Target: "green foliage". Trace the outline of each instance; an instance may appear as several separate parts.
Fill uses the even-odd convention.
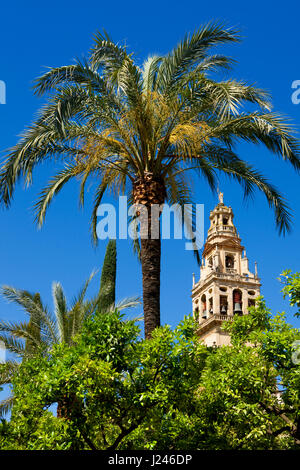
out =
[[[54,345],[50,355],[33,358],[22,363],[13,379],[13,391],[16,399],[10,423],[3,421],[0,427],[0,449],[156,449],[167,450],[226,449],[300,449],[300,363],[295,360],[295,342],[300,341],[300,331],[287,323],[283,313],[272,316],[261,297],[245,317],[237,317],[225,327],[231,333],[232,345],[218,348],[208,348],[199,343],[196,334],[196,326],[192,318],[186,316],[174,331],[168,326],[157,328],[149,341],[141,339],[140,332],[134,321],[124,321],[124,317],[116,310],[108,314],[96,314],[86,319],[82,330],[71,345],[64,343]],[[289,276],[291,301],[298,301],[297,274]],[[66,403],[68,413],[61,417],[55,417],[49,412],[56,403]]]
[[[285,285],[282,291],[285,297],[289,297],[290,305],[295,306],[299,309],[295,314],[295,316],[300,317],[300,272],[295,273],[291,275],[291,270],[286,270],[282,273],[280,281]]]
[[[54,449],[69,448],[115,448],[143,423],[168,410],[172,401],[172,406],[183,406],[190,394],[198,372],[202,366],[205,355],[204,347],[198,344],[194,336],[190,318],[186,319],[174,332],[167,326],[156,331],[151,341],[139,340],[139,328],[131,321],[123,322],[121,316],[117,311],[113,314],[99,315],[87,320],[83,333],[72,348],[62,344],[54,347],[51,357],[38,358],[22,364],[13,381],[16,402],[13,408],[11,426],[13,434],[18,436],[18,445],[24,448],[34,446],[41,426],[44,440],[39,441],[38,446],[48,441],[44,435],[46,428],[44,423],[46,411],[51,405],[69,397],[80,406],[71,406],[69,416],[64,420],[64,441],[50,442]],[[50,421],[49,433],[53,433],[53,426]]]
[[[235,322],[228,322],[223,326],[224,330],[230,333],[231,337],[231,343],[234,345],[239,345],[246,342],[255,342],[255,338],[258,332],[266,330],[270,327],[271,314],[270,310],[266,307],[265,302],[261,296],[256,299],[256,307],[250,307],[249,310],[250,315],[247,315],[235,317]]]

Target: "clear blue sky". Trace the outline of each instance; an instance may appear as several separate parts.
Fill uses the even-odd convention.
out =
[[[0,105],[0,151],[16,144],[18,135],[32,120],[42,101],[32,94],[32,81],[44,71],[44,66],[59,66],[71,63],[74,57],[82,57],[91,48],[92,36],[97,30],[105,28],[116,41],[126,40],[128,46],[143,60],[148,54],[157,53],[164,54],[176,44],[187,32],[192,31],[208,20],[217,19],[240,29],[244,38],[241,44],[226,47],[224,51],[239,61],[230,75],[258,85],[272,92],[274,109],[288,115],[299,125],[300,107],[291,103],[292,81],[300,79],[299,60],[299,5],[295,2],[284,2],[278,8],[272,1],[225,1],[204,2],[192,0],[188,2],[142,1],[116,2],[53,0],[49,3],[28,0],[9,2],[1,5],[0,42],[1,46],[0,79],[5,81],[7,86],[7,105]],[[90,205],[88,201],[84,211],[79,211],[77,202],[78,186],[72,183],[55,201],[50,209],[43,229],[39,232],[33,222],[33,203],[40,189],[49,175],[50,167],[46,165],[36,171],[33,187],[26,191],[19,187],[10,211],[1,211],[0,283],[40,292],[44,300],[51,304],[51,284],[54,279],[62,282],[70,299],[93,268],[101,266],[105,250],[105,242],[96,249],[91,246],[89,229]],[[264,199],[259,194],[253,201],[243,202],[241,189],[235,184],[222,183],[224,202],[233,208],[237,227],[248,254],[252,270],[256,259],[263,286],[262,291],[273,312],[287,310],[291,321],[296,325],[286,301],[282,300],[279,283],[276,279],[283,269],[299,270],[299,240],[300,228],[299,195],[299,176],[288,166],[262,148],[241,144],[239,151],[241,157],[253,163],[277,185],[289,201],[294,213],[293,232],[284,238],[279,236],[275,229],[274,218]],[[193,271],[198,276],[199,270],[191,253],[184,250],[183,241],[163,242],[161,297],[161,321],[175,326],[191,309],[190,291]],[[118,298],[141,294],[141,270],[131,251],[130,242],[118,242]],[[209,212],[217,202],[200,179],[195,186],[195,201],[205,204],[205,230],[207,230]],[[19,310],[0,299],[0,318],[16,320],[24,317]],[[95,292],[99,278],[90,289]]]

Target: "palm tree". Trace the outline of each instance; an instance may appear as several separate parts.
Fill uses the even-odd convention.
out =
[[[46,211],[52,200],[72,177],[80,180],[80,203],[84,204],[85,187],[89,177],[93,177],[96,185],[91,223],[93,236],[96,242],[97,209],[107,190],[129,194],[129,201],[149,209],[153,204],[176,203],[180,206],[192,202],[191,178],[192,171],[206,181],[212,190],[216,190],[219,171],[240,183],[246,196],[251,195],[256,188],[262,192],[275,213],[276,225],[281,233],[290,229],[291,217],[285,199],[260,172],[238,157],[234,150],[237,142],[244,141],[256,144],[263,143],[268,150],[289,162],[299,171],[300,166],[298,141],[293,137],[291,129],[282,116],[271,111],[270,99],[267,93],[242,81],[213,79],[212,74],[230,68],[234,61],[226,56],[211,53],[212,46],[239,41],[237,32],[211,22],[186,37],[167,55],[149,57],[140,67],[126,47],[115,43],[107,35],[98,33],[94,39],[94,45],[88,58],[70,65],[51,69],[35,81],[35,92],[39,95],[48,94],[48,99],[34,123],[25,131],[19,143],[11,149],[0,173],[0,201],[6,206],[10,205],[17,181],[23,177],[26,184],[31,184],[33,170],[38,164],[50,159],[60,163],[59,170],[42,192],[36,206],[36,215],[39,226],[43,223]],[[152,238],[145,235],[134,248],[139,249],[142,266],[145,336],[149,339],[154,328],[160,325],[160,273],[161,245],[160,236]],[[247,111],[248,103],[257,107],[255,111]],[[151,216],[145,231],[150,233]],[[191,230],[193,222],[191,218],[186,223]]]
[[[54,316],[49,310],[41,301],[39,294],[35,294],[8,286],[3,286],[1,294],[9,301],[13,302],[22,307],[29,318],[28,322],[15,322],[0,320],[0,337],[6,348],[20,359],[24,361],[36,356],[38,353],[43,354],[48,354],[54,345],[64,342],[72,346],[73,338],[80,332],[84,319],[94,311],[96,307],[96,301],[92,302],[85,301],[85,297],[86,291],[94,273],[92,273],[77,297],[73,301],[70,307],[68,307],[66,297],[62,287],[60,283],[54,282],[52,287],[52,291],[54,306]],[[8,384],[18,369],[20,364],[19,360],[7,361],[1,368],[0,379],[0,384]],[[0,414],[3,415],[10,409],[13,403],[13,396],[11,396],[0,403]]]

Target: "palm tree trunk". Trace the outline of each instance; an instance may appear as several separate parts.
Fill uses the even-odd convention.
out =
[[[75,394],[70,393],[72,394],[67,394],[60,399],[57,403],[57,418],[64,418],[70,420],[77,416],[81,414],[82,408],[82,404],[78,399]]]
[[[161,240],[160,239],[141,239],[141,258],[143,282],[143,298],[144,318],[145,338],[147,339],[151,338],[152,331],[157,327],[160,326],[160,276],[161,254]]]
[[[140,178],[135,181],[133,187],[133,196],[135,204],[140,204],[146,207],[147,211],[147,217],[146,221],[140,216],[142,221],[141,232],[141,256],[143,283],[143,302],[144,316],[145,338],[150,339],[154,329],[160,326],[160,277],[161,255],[161,242],[159,224],[160,213],[156,211],[156,215],[151,217],[151,208],[154,204],[161,207],[164,202],[166,194],[165,187],[162,181],[154,177],[152,173],[146,173],[143,178]],[[152,224],[156,224],[157,230],[154,236],[152,229]]]
[[[66,408],[64,400],[59,400],[57,406],[57,418],[66,418],[68,417],[68,413]]]

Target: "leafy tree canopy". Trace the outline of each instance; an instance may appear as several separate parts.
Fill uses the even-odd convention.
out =
[[[195,323],[188,316],[173,330],[168,326],[157,328],[150,340],[141,340],[140,331],[134,321],[126,321],[118,311],[109,314],[95,315],[86,320],[82,331],[72,345],[56,344],[49,356],[39,357],[23,362],[13,380],[13,388],[16,399],[10,423],[3,421],[0,427],[0,449],[164,449],[177,450],[218,449],[285,449],[300,448],[300,371],[297,353],[300,331],[288,324],[283,313],[272,316],[263,299],[259,297],[255,307],[251,307],[248,315],[236,318],[224,327],[230,332],[232,345],[219,348],[207,348],[198,341]],[[291,303],[298,306],[299,298],[297,293],[299,274],[287,273],[284,289],[289,289]],[[55,417],[50,411],[57,402],[66,403],[68,412],[63,418]]]

